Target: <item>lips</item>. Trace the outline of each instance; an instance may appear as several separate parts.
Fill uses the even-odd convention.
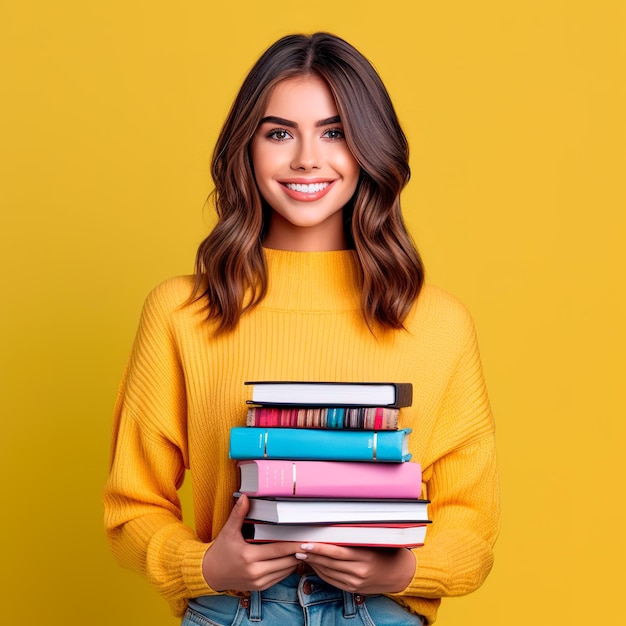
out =
[[[318,200],[326,195],[332,187],[335,181],[327,181],[305,182],[307,181],[286,181],[280,182],[282,188],[288,196],[296,200],[304,202],[312,202]]]

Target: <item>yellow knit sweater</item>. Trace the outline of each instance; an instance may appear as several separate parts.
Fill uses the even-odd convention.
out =
[[[115,413],[111,471],[105,490],[105,525],[114,553],[122,564],[144,573],[170,603],[173,614],[182,615],[188,598],[217,593],[204,582],[201,566],[204,553],[229,516],[239,478],[235,463],[228,458],[230,427],[244,425],[249,388],[243,381],[265,379],[412,382],[414,391],[413,406],[401,410],[400,427],[411,427],[410,452],[423,468],[423,496],[432,500],[426,545],[415,550],[417,566],[413,580],[405,590],[391,597],[433,623],[441,597],[468,593],[480,586],[492,567],[492,548],[498,531],[499,510],[493,421],[486,393],[472,321],[462,304],[443,291],[426,284],[406,323],[407,331],[391,332],[374,337],[361,319],[355,255],[350,251],[304,253],[266,250],[270,281],[268,295],[257,308],[243,316],[235,332],[214,338],[201,302],[184,307],[194,280],[190,277],[173,278],[157,287],[147,298],[133,349],[123,378]],[[184,525],[177,492],[188,468],[191,474],[196,529]]]

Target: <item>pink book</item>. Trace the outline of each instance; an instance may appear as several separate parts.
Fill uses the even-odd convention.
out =
[[[262,460],[243,460],[238,463],[241,473],[240,492],[251,496],[339,498],[419,498],[421,493],[421,465],[416,462],[392,463],[375,463],[334,461]]]

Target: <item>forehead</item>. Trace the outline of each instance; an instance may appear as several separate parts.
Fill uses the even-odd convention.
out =
[[[337,107],[332,94],[326,82],[318,76],[314,75],[301,76],[285,79],[276,84],[271,93],[264,114],[266,116],[275,116],[288,117],[293,120],[295,115],[303,119],[311,118],[317,120],[337,115]]]

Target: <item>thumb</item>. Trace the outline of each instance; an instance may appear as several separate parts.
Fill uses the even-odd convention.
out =
[[[249,501],[246,495],[242,493],[238,498],[225,525],[227,528],[240,532],[241,527],[249,509]]]

